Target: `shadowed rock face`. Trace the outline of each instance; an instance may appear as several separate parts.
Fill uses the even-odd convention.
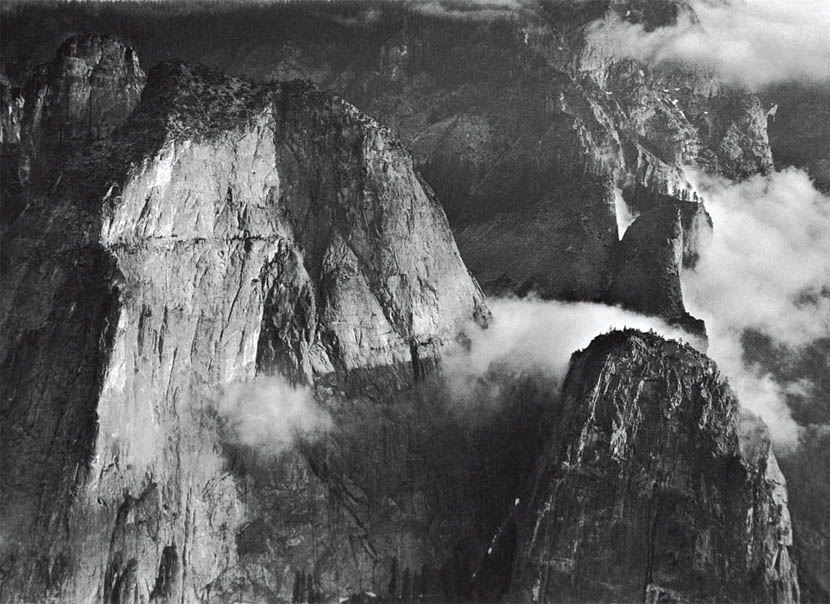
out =
[[[0,230],[23,210],[24,205],[21,185],[18,173],[21,122],[25,100],[21,86],[6,76],[0,64],[0,184],[2,188],[0,195]]]
[[[328,44],[287,34],[255,45],[241,54],[217,48],[205,56],[228,71],[243,71],[262,78],[303,75],[335,90],[397,130],[413,151],[417,166],[436,191],[447,212],[464,261],[488,294],[526,294],[569,300],[608,299],[608,289],[616,279],[620,244],[616,235],[615,187],[635,213],[678,205],[693,195],[681,168],[692,163],[717,174],[738,178],[770,169],[772,162],[767,139],[765,113],[757,97],[716,81],[708,74],[673,65],[656,68],[617,58],[591,24],[606,14],[655,27],[668,24],[691,10],[685,2],[589,2],[579,10],[553,1],[507,20],[445,19],[413,16],[398,23],[393,16],[379,37],[369,25],[325,26],[362,41],[361,52],[345,53],[344,43]],[[654,309],[628,298],[628,307],[648,313]],[[643,274],[650,267],[643,265],[631,269]],[[667,290],[659,295],[680,300]]]
[[[769,121],[769,136],[774,153],[776,166],[780,169],[790,165],[806,169],[814,180],[816,187],[826,193],[830,192],[830,118],[830,87],[826,85],[791,85],[775,87],[764,92],[763,98],[773,108]]]
[[[611,303],[620,304],[629,309],[664,318],[667,322],[680,326],[689,333],[705,340],[706,334],[704,322],[686,313],[682,295],[680,273],[684,267],[693,267],[697,260],[698,238],[703,231],[711,231],[712,223],[701,203],[671,200],[639,215],[626,231],[619,246],[612,279],[606,298]]]
[[[746,601],[793,602],[799,600],[796,573],[791,557],[792,535],[784,482],[766,436],[753,419],[739,417],[737,402],[711,361],[688,346],[630,330],[597,337],[587,349],[575,354],[563,389],[562,414],[539,461],[530,499],[520,516],[513,580],[514,599],[529,601]]]
[[[618,269],[609,294],[611,299],[618,301],[625,306],[653,315],[667,317],[678,317],[686,313],[683,304],[680,280],[683,252],[683,239],[679,209],[670,206],[652,210],[639,216],[627,230],[621,242]]]
[[[377,56],[344,65],[331,53],[340,48],[289,38],[267,61],[261,52],[250,54],[244,68],[264,77],[297,71],[337,91],[397,130],[412,149],[418,165],[444,204],[464,260],[489,294],[535,292],[544,297],[572,300],[601,299],[614,276],[618,242],[615,230],[614,187],[620,188],[627,203],[638,213],[686,200],[692,193],[680,167],[693,163],[715,173],[737,178],[770,169],[772,162],[767,139],[765,113],[756,97],[717,82],[710,75],[675,65],[653,68],[617,58],[588,24],[606,14],[656,27],[672,23],[680,13],[691,10],[685,2],[590,2],[581,11],[552,1],[507,21],[435,19],[412,19],[380,43]],[[243,69],[243,61],[219,50],[209,56],[229,70]]]
[[[56,58],[49,64],[41,66],[29,81],[25,93],[26,102],[21,126],[23,145],[21,156],[21,180],[25,183],[32,177],[31,171],[51,170],[61,163],[63,155],[71,154],[85,144],[106,136],[125,121],[138,103],[146,79],[134,50],[113,37],[98,35],[85,35],[68,39],[58,50]]]
[[[31,185],[60,187],[62,175],[60,169],[66,158],[93,141],[106,136],[125,121],[138,103],[146,79],[134,50],[114,37],[101,35],[84,35],[66,39],[51,62],[37,67],[27,82],[16,84],[0,71],[0,169],[2,173],[3,190],[0,196],[0,228],[5,228],[21,213],[28,202],[27,188]]]

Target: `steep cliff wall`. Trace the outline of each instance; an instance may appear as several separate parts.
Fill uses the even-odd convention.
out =
[[[792,532],[786,498],[786,486],[767,439],[756,420],[740,417],[736,400],[711,361],[688,346],[630,330],[599,336],[588,348],[575,355],[563,389],[562,416],[550,436],[546,451],[540,458],[531,497],[520,515],[513,587],[516,598],[528,601],[732,601],[793,602],[799,600],[796,573],[791,557]]]
[[[454,340],[470,321],[486,322],[488,314],[480,291],[462,263],[439,205],[413,172],[410,156],[386,130],[341,100],[301,83],[262,88],[197,67],[172,62],[155,68],[136,112],[113,136],[87,147],[60,166],[61,186],[33,182],[29,207],[12,225],[4,242],[2,369],[2,445],[4,598],[123,602],[209,599],[218,580],[222,599],[256,584],[236,564],[248,503],[262,496],[245,478],[226,471],[227,459],[214,407],[223,385],[279,371],[304,384],[317,377],[330,404],[369,381],[382,397],[424,375],[443,345]],[[278,467],[309,475],[307,459],[296,451]],[[296,570],[289,565],[271,570],[286,583]],[[44,113],[67,114],[58,96]],[[324,482],[318,489],[321,507],[331,495]],[[290,600],[290,585],[275,587]],[[354,383],[358,368],[368,377]]]
[[[712,223],[702,204],[669,198],[659,205],[640,214],[626,230],[619,246],[606,299],[610,303],[618,304],[637,311],[664,318],[671,324],[678,325],[691,334],[705,339],[706,332],[704,322],[694,318],[686,312],[681,289],[681,271],[685,268],[694,266],[697,260],[698,238],[702,232],[712,229]]]
[[[784,484],[766,443],[740,453],[736,407],[709,361],[684,347],[641,335],[607,336],[576,359],[562,400],[546,380],[499,379],[499,403],[492,406],[492,383],[471,394],[472,410],[446,405],[449,394],[429,377],[445,345],[489,319],[482,294],[462,263],[443,213],[396,137],[347,103],[304,83],[259,85],[172,61],[152,70],[141,102],[129,118],[79,124],[78,152],[55,155],[54,178],[30,178],[26,209],[3,238],[0,362],[4,379],[0,389],[2,513],[0,600],[214,602],[387,598],[409,601],[497,600],[512,580],[515,597],[540,599],[797,599]],[[708,138],[679,122],[681,110],[655,92],[635,134],[621,131],[635,105],[615,104],[593,79],[614,64],[581,75],[565,34],[461,22],[419,43],[411,32],[383,47],[377,73],[328,71],[300,51],[280,55],[298,74],[312,67],[385,111],[424,154],[419,163],[436,175],[446,157],[449,168],[437,185],[463,201],[458,214],[494,290],[529,290],[571,298],[597,297],[617,283],[618,301],[674,319],[683,308],[674,285],[682,265],[694,263],[694,230],[709,225],[703,210],[691,201],[672,157],[680,153],[727,173],[764,168],[763,145],[740,129],[755,113],[741,103]],[[234,424],[216,408],[243,381],[281,411],[255,420],[264,427],[289,421],[280,406],[286,392],[313,398],[330,418],[327,434],[259,448],[234,437]],[[619,245],[614,214],[614,183],[640,215]],[[76,96],[45,95],[41,115],[70,115]],[[656,269],[656,298],[622,300]],[[117,99],[123,80],[101,79],[100,98]],[[490,60],[495,78],[478,81],[467,66]],[[451,51],[458,33],[472,36],[472,55]],[[537,520],[552,540],[543,544],[531,535]],[[713,148],[723,143],[735,151],[731,165]],[[520,49],[519,67],[503,48]],[[504,83],[523,93],[496,93]],[[709,94],[699,86],[690,105]],[[700,576],[717,578],[697,591]],[[36,148],[50,148],[52,132]],[[424,62],[437,52],[446,62]]]
[[[767,170],[772,166],[766,131],[766,112],[756,97],[722,83],[711,75],[676,65],[654,67],[619,58],[599,25],[617,19],[659,27],[689,14],[689,4],[678,0],[645,3],[593,1],[581,3],[545,2],[506,12],[495,6],[481,11],[427,10],[387,3],[304,8],[296,4],[279,9],[250,7],[193,20],[149,18],[144,29],[123,28],[144,54],[158,58],[172,54],[261,80],[304,77],[333,90],[398,131],[445,208],[465,262],[488,293],[522,293],[533,290],[546,297],[592,301],[606,295],[617,253],[614,195],[617,186],[635,213],[652,209],[672,197],[683,200],[692,196],[680,167],[687,162],[733,178]]]
[[[682,316],[684,312],[679,273],[682,265],[683,245],[683,235],[679,209],[669,206],[651,210],[639,216],[627,230],[621,242],[617,271],[609,293],[610,297],[628,307],[638,309],[653,315],[672,317]]]
[[[0,230],[23,210],[23,202],[22,189],[18,174],[21,122],[25,100],[23,94],[22,87],[7,76],[0,64]]]
[[[647,21],[650,27],[664,26],[691,9],[683,2],[587,4],[582,10],[550,2],[508,20],[425,20],[419,27],[411,20],[381,43],[376,70],[349,64],[349,78],[336,78],[332,68],[322,81],[397,128],[412,147],[421,168],[447,209],[464,260],[489,293],[536,291],[546,297],[591,300],[607,295],[619,246],[615,233],[614,187],[619,187],[627,204],[636,213],[691,200],[692,193],[681,168],[689,163],[735,179],[772,168],[766,129],[766,114],[757,97],[720,82],[707,73],[677,65],[654,67],[619,58],[605,43],[596,17]],[[315,65],[335,63],[318,46],[307,50]]]
[[[0,74],[0,167],[2,174],[0,201],[0,228],[4,228],[15,220],[30,201],[27,188],[34,183],[43,186],[47,180],[56,188],[60,185],[62,176],[60,169],[66,158],[91,142],[106,136],[125,121],[137,104],[145,82],[145,76],[133,49],[114,37],[101,35],[83,35],[67,39],[59,48],[54,59],[36,68],[26,82],[16,82],[4,72]]]

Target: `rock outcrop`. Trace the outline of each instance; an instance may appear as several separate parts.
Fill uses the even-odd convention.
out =
[[[686,312],[681,289],[681,269],[695,265],[697,260],[698,240],[702,231],[709,231],[712,227],[711,220],[700,203],[672,200],[639,215],[625,232],[619,247],[611,283],[606,297],[607,301],[636,311],[663,318],[669,323],[681,327],[690,334],[705,340],[706,332],[703,321],[696,319]]]
[[[532,494],[519,516],[513,587],[514,600],[555,602],[598,601],[690,602],[719,600],[730,601],[797,602],[799,597],[795,566],[791,559],[792,537],[785,483],[766,436],[756,420],[740,417],[737,402],[711,361],[685,344],[664,340],[655,335],[628,331],[598,336],[586,350],[576,353],[563,388],[562,412],[537,467]]]
[[[140,105],[119,129],[60,164],[61,186],[33,181],[28,210],[16,219],[4,240],[2,370],[2,435],[3,599],[118,602],[169,601],[228,598],[269,580],[247,577],[237,563],[249,543],[242,528],[257,497],[272,509],[276,500],[258,492],[250,471],[238,474],[225,472],[228,454],[212,404],[228,384],[280,372],[298,385],[315,380],[332,406],[355,389],[383,400],[427,373],[443,345],[456,339],[471,322],[486,323],[488,314],[480,290],[463,265],[440,206],[412,169],[412,158],[388,131],[340,99],[301,83],[259,87],[200,67],[167,62],[152,71]],[[72,115],[76,96],[45,95],[42,115]],[[255,465],[317,476],[297,451],[288,463]],[[84,124],[79,131],[101,133],[113,125],[106,113],[104,125]],[[291,564],[273,567],[278,582],[295,573]],[[321,487],[317,492],[321,512],[332,493]],[[28,143],[47,133],[33,128],[23,133]],[[290,585],[269,586],[290,600]],[[274,554],[262,563],[270,568],[280,558]],[[97,88],[99,98],[122,98]],[[354,559],[353,550],[332,557]]]
[[[620,246],[619,266],[610,290],[610,298],[626,306],[652,315],[670,318],[682,316],[685,312],[681,291],[680,276],[683,254],[683,234],[679,209],[668,206],[651,210],[640,215],[626,231]]]
[[[318,68],[308,74],[396,128],[412,148],[418,165],[444,204],[465,262],[489,294],[536,293],[542,296],[570,300],[602,299],[614,275],[618,243],[615,226],[615,187],[635,213],[689,201],[693,194],[681,168],[691,163],[717,174],[738,178],[771,169],[772,163],[766,131],[766,114],[757,97],[720,82],[710,74],[676,65],[652,66],[621,58],[606,42],[604,25],[623,19],[659,28],[692,11],[687,3],[671,0],[664,2],[595,2],[578,9],[552,2],[506,19],[433,19],[411,15],[378,42],[377,58],[366,67],[366,49],[361,52],[360,64],[332,56],[333,47],[292,40],[292,62],[299,53]],[[274,53],[275,60],[246,63],[245,69],[261,70],[263,77],[282,64],[281,53]],[[240,59],[216,52],[212,58],[233,72]]]
[[[20,144],[20,134],[24,102],[23,90],[17,85],[4,73],[2,64],[0,67],[0,224],[0,230],[23,210],[23,195],[18,173]]]
[[[99,35],[84,35],[68,39],[58,50],[56,58],[50,63],[40,67],[28,82],[24,94],[25,103],[21,123],[21,138],[20,179],[25,183],[33,177],[32,172],[51,171],[62,162],[63,156],[70,155],[88,143],[106,136],[125,121],[138,103],[146,79],[134,50],[116,38]]]

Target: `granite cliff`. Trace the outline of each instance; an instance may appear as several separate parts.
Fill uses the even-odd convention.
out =
[[[545,297],[579,300],[607,299],[647,313],[655,311],[622,296],[613,284],[620,247],[618,225],[621,211],[636,216],[649,210],[697,201],[680,167],[691,164],[733,178],[768,170],[773,165],[766,134],[766,115],[758,99],[698,71],[676,65],[653,67],[618,58],[605,42],[596,17],[649,20],[652,27],[668,24],[678,17],[673,2],[641,3],[587,3],[581,11],[556,3],[542,3],[537,11],[511,20],[440,22],[419,29],[405,27],[379,48],[378,68],[367,73],[350,66],[348,81],[326,79],[317,71],[309,74],[399,129],[446,208],[464,259],[488,293],[537,293]],[[670,319],[683,314],[686,309],[666,308]],[[668,264],[661,271],[679,271],[681,267]],[[654,237],[673,237],[672,228]],[[280,63],[270,73],[280,73]]]
[[[152,70],[140,104],[114,133],[68,157],[58,169],[59,186],[44,178],[26,185],[27,208],[14,222],[4,239],[2,368],[4,376],[2,398],[4,598],[16,594],[37,599],[128,601],[202,596],[233,563],[245,508],[244,486],[225,471],[217,420],[208,413],[222,386],[277,371],[299,385],[313,381],[332,399],[373,386],[380,396],[390,394],[425,374],[443,345],[453,342],[470,323],[486,324],[488,313],[480,291],[462,263],[440,206],[412,169],[410,156],[389,132],[345,102],[302,83],[260,87],[201,68],[168,62]]]
[[[31,172],[50,170],[60,164],[62,156],[71,154],[90,141],[104,137],[121,124],[137,105],[146,78],[133,50],[112,37],[91,35],[67,40],[58,50],[56,60],[42,66],[31,76],[23,93],[24,103],[20,139],[23,143],[19,169],[20,178],[25,184],[31,177]]]
[[[638,333],[609,334],[575,357],[563,392],[544,375],[489,373],[461,408],[442,380],[441,357],[490,320],[483,294],[465,267],[449,227],[452,223],[468,261],[491,291],[530,290],[567,298],[603,298],[699,328],[683,308],[678,271],[695,262],[695,233],[711,223],[689,194],[673,157],[679,154],[731,175],[766,168],[769,157],[753,98],[700,81],[673,103],[653,83],[693,77],[649,72],[629,101],[608,100],[605,85],[626,86],[636,66],[616,63],[578,36],[510,25],[438,21],[440,36],[386,46],[372,80],[356,67],[335,88],[358,96],[395,126],[416,151],[414,161],[396,135],[342,99],[307,82],[258,84],[180,61],[161,62],[144,79],[133,50],[111,38],[90,35],[63,44],[56,60],[33,76],[19,122],[19,157],[41,158],[19,182],[20,210],[3,228],[0,362],[5,379],[0,387],[2,512],[0,600],[109,602],[494,601],[501,597],[705,601],[715,597],[798,602],[784,481],[763,435],[742,434],[735,401],[708,359],[684,346]],[[311,397],[329,419],[323,433],[265,449],[238,440],[218,404],[232,388],[276,384]],[[495,80],[460,77],[471,59],[440,46],[448,33],[472,36],[475,59],[491,61]],[[496,62],[499,43],[529,53],[523,70]],[[640,214],[619,242],[615,200]],[[501,253],[492,279],[469,251],[477,245],[486,253]],[[61,116],[62,131],[74,133],[56,153],[55,129],[45,116]],[[300,69],[312,64],[301,49],[276,55]],[[546,16],[581,29],[594,15]],[[75,108],[98,106],[106,106],[99,124]],[[418,167],[445,197],[450,223]],[[538,524],[552,537],[542,545],[532,534]],[[478,161],[467,180],[457,162]],[[459,88],[435,101],[436,90],[452,83]],[[317,80],[334,77],[323,62]],[[582,504],[592,511],[590,519],[576,517]],[[537,96],[540,72],[551,76]],[[482,42],[495,33],[495,52]],[[426,63],[437,52],[451,60]],[[526,94],[504,93],[526,83]]]
[[[456,11],[452,4],[436,3],[436,13],[382,3],[345,4],[312,11],[289,7],[276,11],[253,6],[214,16],[208,37],[189,30],[204,23],[175,14],[167,20],[150,16],[144,30],[124,28],[123,34],[152,61],[171,55],[211,64],[229,73],[261,81],[304,78],[332,90],[397,131],[444,206],[464,261],[488,294],[535,292],[544,297],[571,300],[604,300],[631,305],[634,300],[617,298],[613,284],[620,244],[619,216],[696,199],[680,167],[690,164],[733,178],[766,171],[773,165],[766,131],[767,111],[756,96],[718,81],[712,74],[674,64],[655,67],[619,58],[604,35],[603,24],[618,18],[657,28],[692,12],[690,6],[678,0],[652,2],[595,0],[578,4],[554,0],[527,4],[526,10]],[[118,19],[102,19],[101,26],[119,29]]]
[[[597,338],[588,348],[575,354],[562,392],[562,413],[537,466],[530,499],[519,514],[513,588],[516,600],[556,602],[629,601],[660,602],[697,601],[767,602],[798,601],[798,583],[792,557],[792,528],[787,505],[786,483],[757,420],[740,417],[737,402],[712,362],[688,346],[639,332],[615,332]]]

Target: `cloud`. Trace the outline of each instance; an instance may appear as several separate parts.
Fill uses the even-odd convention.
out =
[[[470,391],[470,383],[492,370],[520,373],[525,371],[542,373],[553,377],[561,384],[566,374],[572,353],[588,346],[597,335],[616,329],[633,328],[645,331],[652,330],[667,338],[690,340],[690,336],[653,317],[647,317],[615,307],[592,303],[572,303],[531,299],[492,299],[487,301],[495,318],[487,330],[472,329],[469,353],[451,355],[443,364],[452,391],[458,396]]]
[[[705,205],[715,224],[710,241],[704,241],[700,264],[683,282],[691,288],[688,292],[691,301],[706,311],[717,311],[712,321],[724,329],[759,329],[784,345],[801,346],[830,334],[830,299],[821,293],[821,287],[830,287],[830,198],[817,191],[805,172],[792,168],[766,176],[759,175],[737,184],[724,179],[707,177],[700,173],[689,173],[688,177],[705,199]]]
[[[708,353],[718,364],[745,410],[761,417],[768,424],[773,441],[779,450],[796,445],[800,431],[786,403],[788,393],[812,391],[813,385],[803,380],[790,383],[778,382],[762,367],[744,360],[743,335],[748,329],[765,333],[778,344],[794,350],[830,335],[830,199],[816,190],[805,171],[789,169],[766,176],[759,176],[737,183],[691,171],[686,176],[703,198],[715,225],[711,235],[702,234],[700,258],[694,270],[682,273],[684,296],[690,312],[706,321],[709,336]],[[690,337],[658,320],[604,305],[534,300],[490,300],[495,321],[487,331],[472,330],[469,354],[458,354],[444,361],[451,388],[461,399],[477,379],[493,369],[510,372],[537,371],[554,377],[560,384],[566,373],[571,353],[588,345],[597,334],[626,327],[655,331],[668,338],[685,339]]]
[[[328,413],[316,403],[309,388],[292,386],[279,376],[257,378],[251,381],[228,385],[216,404],[216,410],[226,422],[225,429],[232,442],[254,448],[263,453],[276,454],[289,447],[297,436],[312,437],[331,429],[332,421]]]
[[[530,7],[533,0],[409,0],[408,4],[412,9],[424,14],[460,19],[488,20],[516,12]]]
[[[692,171],[687,176],[703,197],[715,225],[711,237],[701,243],[700,260],[693,271],[685,271],[682,276],[684,295],[691,313],[706,320],[710,338],[709,353],[727,375],[742,404],[769,423],[773,438],[779,446],[796,443],[798,431],[785,402],[787,391],[810,389],[810,385],[802,383],[778,383],[758,365],[745,365],[741,335],[748,329],[768,334],[777,344],[793,349],[805,346],[820,338],[830,337],[830,199],[816,190],[805,172],[793,168],[766,176],[759,175],[738,184]]]
[[[611,16],[592,25],[590,34],[594,41],[620,56],[625,56],[646,62],[680,61],[712,70],[727,81],[739,83],[754,89],[781,82],[828,83],[830,78],[830,2],[824,0],[691,0],[697,19],[687,14],[681,16],[676,25],[647,32],[642,27]]]

